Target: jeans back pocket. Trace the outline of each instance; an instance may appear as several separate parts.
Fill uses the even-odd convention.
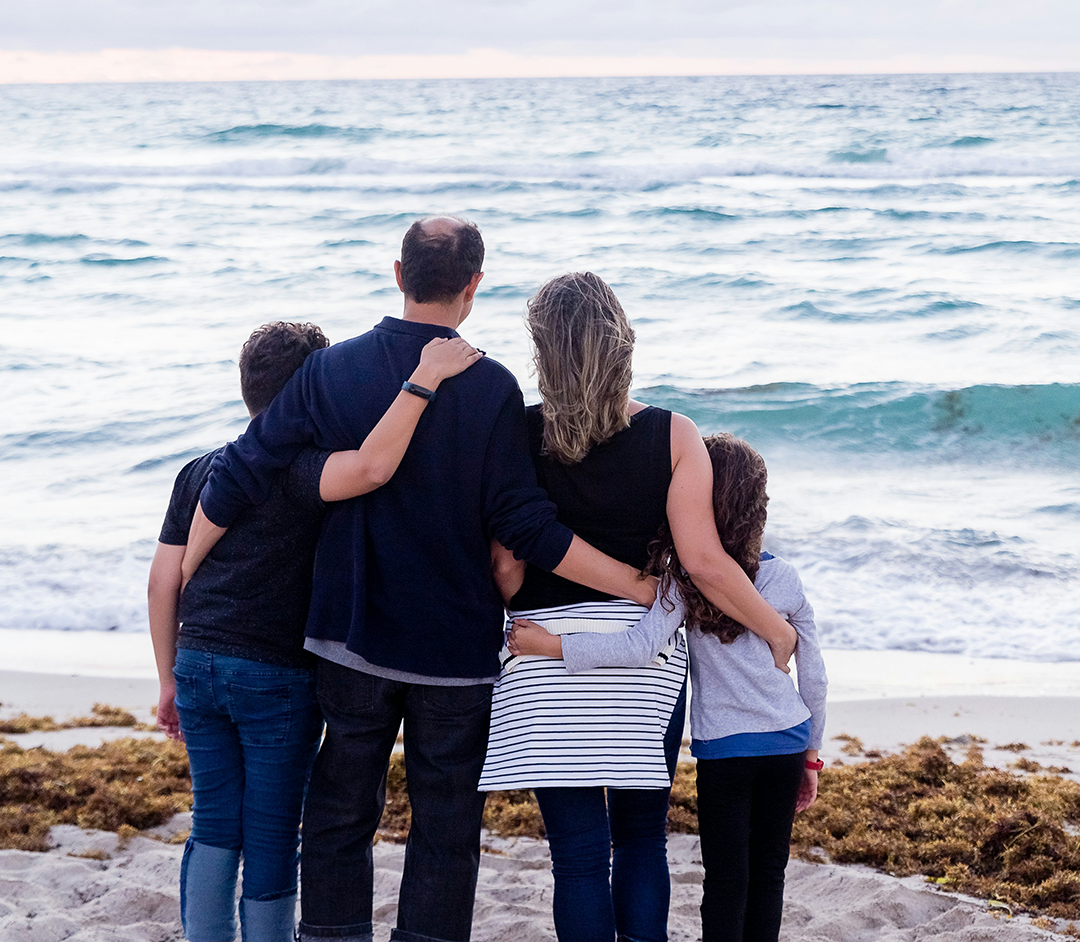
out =
[[[204,718],[200,711],[200,706],[205,710],[208,706],[213,697],[207,697],[207,692],[199,693],[199,678],[192,675],[179,673],[174,671],[174,678],[176,686],[175,703],[182,731],[195,731],[202,726]]]
[[[254,745],[269,745],[285,743],[288,739],[292,716],[292,702],[290,686],[285,684],[268,687],[253,687],[230,681],[227,686],[227,692],[230,714],[240,731],[241,741]]]

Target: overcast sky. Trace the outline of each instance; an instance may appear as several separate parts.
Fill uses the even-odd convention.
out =
[[[461,55],[480,48],[527,56],[626,57],[680,57],[791,60],[883,60],[911,55],[933,61],[959,61],[966,57],[1009,60],[1032,69],[1080,68],[1080,0],[715,0],[326,0],[0,0],[0,50],[42,53],[93,54],[105,49],[138,50],[169,49],[275,52],[339,57]]]
[[[527,53],[591,55],[683,54],[712,56],[839,53],[967,51],[1000,53],[1032,46],[1057,48],[1080,40],[1080,4],[1075,0],[707,0],[349,0],[0,0],[0,48],[44,51],[93,51],[105,48],[185,48],[303,52],[344,55],[452,53],[483,46]]]

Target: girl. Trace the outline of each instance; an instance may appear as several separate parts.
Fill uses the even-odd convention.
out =
[[[713,512],[723,545],[751,579],[764,598],[792,624],[800,636],[795,653],[799,688],[775,666],[767,644],[713,605],[685,574],[669,530],[663,530],[651,558],[662,579],[657,604],[641,622],[623,634],[552,636],[538,625],[518,620],[510,636],[510,652],[561,657],[572,674],[604,665],[647,664],[686,619],[693,694],[691,706],[692,753],[697,759],[698,817],[705,877],[702,910],[703,942],[776,942],[781,920],[785,869],[794,813],[810,807],[816,796],[827,682],[810,605],[792,565],[761,550],[767,504],[765,463],[749,445],[725,433],[705,439],[713,469]]]

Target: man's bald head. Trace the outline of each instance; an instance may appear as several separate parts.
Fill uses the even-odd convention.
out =
[[[474,275],[482,271],[484,248],[482,237],[475,224],[453,216],[438,216],[419,220],[410,227],[403,240],[401,252],[401,283],[406,297],[420,304],[450,302],[466,289]]]

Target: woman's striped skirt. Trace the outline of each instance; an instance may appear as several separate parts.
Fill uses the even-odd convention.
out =
[[[571,675],[561,659],[538,657],[504,658],[504,670],[494,688],[491,725],[487,754],[479,785],[481,791],[554,786],[605,786],[631,788],[669,787],[670,782],[662,743],[687,674],[686,642],[680,631],[653,665],[642,668],[602,668]],[[529,618],[557,635],[580,630],[618,632],[633,624],[648,610],[625,600],[618,601],[576,604],[553,609],[512,613],[511,617]]]

